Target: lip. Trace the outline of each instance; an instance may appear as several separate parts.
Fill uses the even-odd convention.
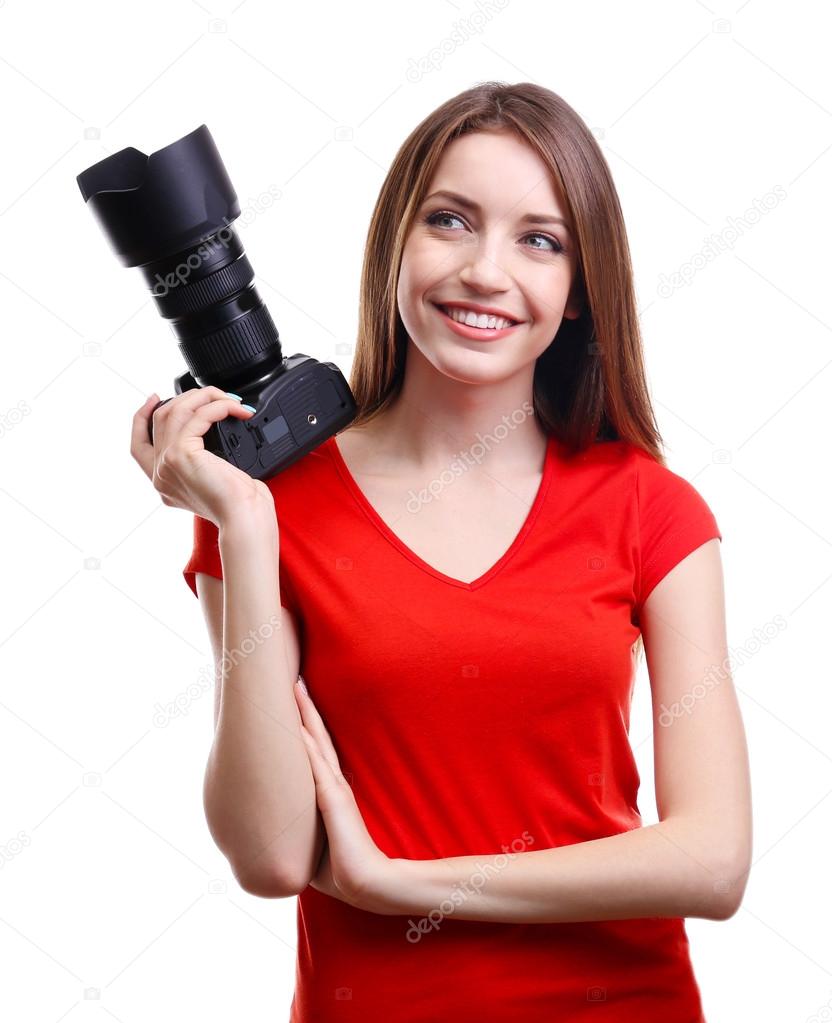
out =
[[[481,341],[488,341],[497,340],[507,336],[523,324],[517,323],[507,327],[498,329],[481,328],[473,327],[457,322],[445,313],[443,309],[436,303],[431,303],[446,325],[454,332],[463,338]]]

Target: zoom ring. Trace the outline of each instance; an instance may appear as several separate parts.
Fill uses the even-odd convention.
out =
[[[210,378],[242,364],[279,343],[278,331],[266,306],[260,305],[224,328],[200,338],[180,342],[179,348],[194,377]]]
[[[168,319],[195,312],[209,305],[225,300],[248,285],[254,277],[253,269],[246,255],[242,254],[239,258],[207,277],[189,284],[186,279],[183,283],[169,289],[166,295],[154,296],[158,309],[162,316]]]

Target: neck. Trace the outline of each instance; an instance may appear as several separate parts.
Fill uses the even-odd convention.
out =
[[[432,471],[456,458],[488,465],[491,472],[498,476],[501,469],[517,471],[526,465],[531,473],[538,470],[548,437],[533,411],[533,362],[512,377],[495,382],[481,383],[457,380],[438,371],[410,341],[403,383],[400,392],[392,405],[361,429],[373,439],[374,452],[380,460],[406,461],[417,470]]]

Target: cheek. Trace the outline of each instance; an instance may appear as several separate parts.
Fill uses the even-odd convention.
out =
[[[447,274],[447,262],[443,263],[442,254],[428,244],[421,243],[408,243],[403,253],[397,288],[397,297],[400,309],[416,310],[421,305],[424,294],[433,290]]]
[[[550,324],[558,322],[562,316],[568,296],[570,284],[570,274],[565,263],[563,266],[542,268],[536,273],[530,273],[525,277],[530,311],[535,322]]]
[[[404,250],[402,262],[402,275],[405,279],[409,290],[415,287],[426,290],[441,273],[437,268],[446,252],[441,251],[439,247],[424,239],[410,241]]]

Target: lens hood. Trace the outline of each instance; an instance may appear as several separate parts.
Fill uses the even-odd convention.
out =
[[[85,169],[76,179],[83,198],[96,217],[122,265],[134,267],[178,253],[197,244],[215,233],[219,226],[231,224],[241,213],[239,201],[211,134],[205,123],[184,137],[148,155],[130,146]]]

